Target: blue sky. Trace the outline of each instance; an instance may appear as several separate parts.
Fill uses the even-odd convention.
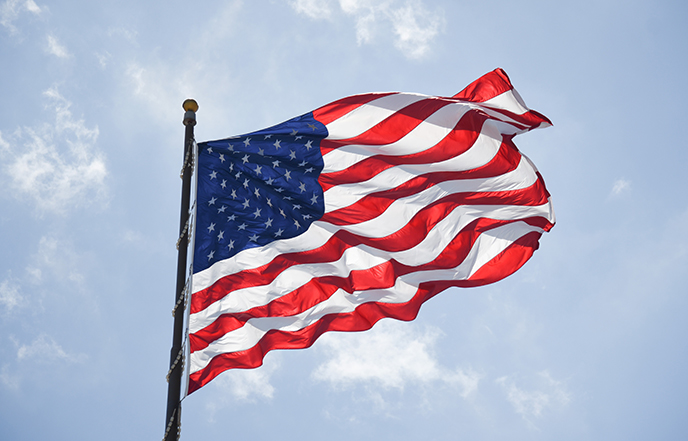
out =
[[[216,139],[264,128],[356,92],[395,91],[451,96],[484,73],[502,66],[528,105],[553,120],[554,127],[519,136],[515,142],[539,168],[552,195],[558,223],[541,241],[541,248],[518,273],[494,285],[473,289],[450,289],[425,304],[416,322],[383,321],[364,334],[326,334],[310,350],[271,352],[259,370],[227,372],[184,401],[182,439],[433,439],[600,440],[681,439],[688,430],[687,368],[688,212],[685,136],[688,5],[679,1],[477,2],[416,0],[304,0],[210,1],[197,5],[182,1],[114,2],[0,0],[0,186],[0,439],[159,439],[163,436],[174,290],[183,135],[181,102],[191,96],[199,102],[197,140]]]

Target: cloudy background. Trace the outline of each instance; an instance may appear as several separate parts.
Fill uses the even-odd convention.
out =
[[[184,401],[182,439],[261,439],[606,440],[683,439],[688,431],[688,324],[685,318],[688,302],[688,156],[685,137],[688,4],[682,1],[604,0],[568,2],[527,1],[381,0],[130,1],[117,2],[0,0],[0,438],[4,440],[162,439],[165,424],[166,376],[171,343],[183,136],[181,102],[191,96],[199,102],[197,140],[217,139],[270,126],[352,93],[398,91],[450,96],[483,74],[502,66],[530,107],[550,117],[555,126],[517,137],[517,145],[537,164],[553,196],[558,223],[541,241],[541,248],[518,273],[494,285],[473,289],[450,289],[427,303],[414,323],[383,321],[364,334],[326,334],[310,350],[271,352],[259,370],[227,372]]]

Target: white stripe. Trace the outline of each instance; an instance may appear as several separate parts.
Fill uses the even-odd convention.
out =
[[[295,332],[314,324],[326,315],[351,312],[359,305],[370,302],[393,303],[404,303],[412,299],[420,283],[437,280],[466,280],[483,265],[495,257],[520,237],[533,231],[543,231],[538,228],[519,222],[490,230],[490,234],[482,234],[477,240],[466,259],[456,268],[444,270],[421,271],[405,275],[397,279],[395,286],[391,288],[361,291],[357,291],[351,294],[339,289],[328,299],[301,313],[290,317],[262,317],[248,320],[244,326],[223,336],[205,348],[190,355],[190,373],[196,372],[206,367],[214,356],[249,349],[257,344],[268,331],[277,329],[286,332]]]
[[[432,99],[429,96],[405,93],[396,93],[391,95],[387,95],[360,106],[345,115],[326,125],[328,132],[328,139],[335,140],[342,139],[346,139],[360,135],[406,106],[425,99]]]
[[[402,156],[422,152],[434,146],[441,141],[451,132],[462,117],[470,110],[479,106],[466,103],[454,103],[441,108],[397,141],[389,144],[377,145],[363,145],[351,144],[340,147],[329,152],[323,156],[324,166],[322,173],[328,173],[343,170],[360,161],[375,155],[385,155]]]
[[[433,172],[454,171],[465,171],[483,166],[491,161],[498,152],[501,145],[501,136],[490,125],[484,125],[474,145],[465,152],[459,155],[444,161],[428,164],[405,164],[384,170],[366,181],[340,185],[329,189],[324,193],[325,213],[330,212],[353,204],[368,194],[392,189],[422,174]]]
[[[355,224],[350,224],[343,227],[348,231],[369,237],[383,237],[402,228],[421,210],[435,201],[452,194],[467,192],[488,192],[502,190],[517,190],[527,188],[537,182],[537,176],[528,166],[527,161],[522,160],[517,168],[511,172],[494,178],[488,178],[468,180],[456,180],[441,182],[422,191],[394,201],[385,211],[375,218]]]
[[[530,110],[523,101],[522,99],[514,89],[508,91],[481,103],[484,106],[502,109],[514,113],[518,115],[522,115],[526,113]]]

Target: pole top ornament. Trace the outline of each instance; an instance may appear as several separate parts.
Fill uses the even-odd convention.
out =
[[[188,99],[184,101],[182,106],[185,111],[188,111],[197,112],[199,107],[197,102],[193,99]]]

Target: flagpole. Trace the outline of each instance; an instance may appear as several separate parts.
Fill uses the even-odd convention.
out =
[[[182,187],[179,234],[176,291],[174,314],[173,341],[170,357],[170,366],[168,374],[168,390],[165,435],[162,441],[177,441],[180,435],[181,389],[181,384],[183,368],[183,332],[185,304],[187,253],[190,224],[190,215],[189,211],[194,155],[194,127],[196,123],[196,112],[199,106],[194,99],[186,99],[182,106],[185,111],[183,122],[185,129],[184,152],[184,163],[181,176],[182,180]]]

